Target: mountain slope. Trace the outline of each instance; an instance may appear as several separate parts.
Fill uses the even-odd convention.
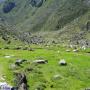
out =
[[[0,17],[4,19],[6,21],[11,25],[15,27],[16,31],[17,32],[21,32],[24,38],[25,38],[23,34],[25,33],[23,32],[31,32],[36,33],[37,31],[40,32],[48,32],[52,33],[50,34],[51,38],[53,34],[52,31],[54,31],[56,32],[64,30],[65,31],[62,31],[66,33],[66,36],[70,35],[70,37],[69,40],[74,41],[72,40],[71,40],[74,34],[75,31],[77,31],[77,36],[78,34],[78,33],[82,32],[83,28],[85,29],[86,28],[88,27],[88,30],[90,30],[89,25],[88,26],[85,24],[88,24],[90,20],[90,0],[57,0],[6,0],[5,2],[0,5]],[[71,27],[72,25],[72,28],[67,32],[67,28],[65,27]],[[73,35],[71,35],[70,34],[70,32],[73,32]],[[84,30],[84,32],[88,33],[87,32],[87,29],[86,31]],[[61,34],[62,37],[65,34]],[[68,38],[69,37],[64,37],[67,38],[66,40],[68,40]],[[85,19],[85,21],[82,20]],[[45,38],[47,36],[46,34]],[[15,4],[10,4],[13,3]],[[6,11],[8,12],[3,12]],[[78,27],[78,31],[77,29]],[[77,24],[78,23],[80,24]],[[60,36],[59,37],[60,39]]]

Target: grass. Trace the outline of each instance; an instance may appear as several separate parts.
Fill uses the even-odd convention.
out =
[[[20,50],[5,50],[0,50],[0,77],[4,75],[7,82],[13,85],[14,84],[13,82],[15,78],[13,74],[13,70],[9,69],[11,63],[12,64],[14,63],[16,59],[27,59],[30,63],[23,63],[20,68],[19,66],[15,71],[22,72],[26,74],[27,76],[28,84],[30,87],[30,89],[28,90],[36,90],[34,89],[39,88],[39,90],[82,90],[86,88],[90,87],[90,55],[85,52],[90,51],[90,49],[88,49],[85,51],[75,52],[77,53],[70,51],[72,52],[65,52],[66,48],[59,46],[55,46],[47,47],[39,46],[39,49],[37,45],[36,47],[33,45],[30,47],[34,48],[34,51]],[[36,59],[41,59],[48,60],[48,64],[40,65],[35,65],[31,63],[33,60],[38,60]],[[65,59],[67,63],[67,66],[59,66],[58,63],[60,59]],[[14,55],[14,57],[10,58],[5,58],[4,56],[6,55]],[[55,74],[60,76],[60,78],[56,79],[54,79]],[[31,71],[26,71],[27,68],[33,68],[33,70]]]

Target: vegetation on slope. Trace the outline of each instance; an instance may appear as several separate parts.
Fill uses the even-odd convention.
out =
[[[23,41],[30,43],[32,42],[31,37],[38,36],[43,38],[47,41],[50,40],[48,41],[52,42],[54,38],[54,40],[59,43],[62,42],[77,44],[83,45],[80,43],[82,42],[88,42],[88,47],[90,44],[89,36],[90,30],[90,17],[90,4],[89,0],[69,0],[33,0],[6,0],[4,4],[3,2],[0,6],[0,11],[1,19],[5,20],[4,21],[4,22],[8,22],[8,25],[10,25],[10,31],[8,32],[12,33],[11,32],[17,37]],[[10,10],[9,11],[8,13],[4,13],[3,10],[3,8],[7,8],[5,10]],[[12,10],[12,7],[14,5],[10,5],[9,7],[9,3],[13,3],[15,4],[15,8],[14,6]],[[7,28],[7,25],[3,25],[6,26]],[[41,4],[40,5],[40,6],[37,5]],[[8,7],[10,8],[8,9],[7,7]],[[74,38],[78,37],[77,38],[77,39]],[[36,40],[37,41],[40,39]],[[31,34],[32,33],[34,34]]]

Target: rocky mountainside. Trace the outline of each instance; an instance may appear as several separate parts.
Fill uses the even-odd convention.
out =
[[[28,41],[29,42],[31,42],[32,41],[28,39],[35,36],[40,36],[46,38],[47,42],[49,39],[52,43],[52,41],[58,42],[69,43],[79,44],[88,42],[89,45],[90,41],[90,5],[90,0],[6,0],[0,4],[0,18],[4,21],[8,23],[10,25],[15,28],[14,33],[18,32],[17,33],[18,37],[24,41],[24,39]],[[34,35],[32,36],[31,37],[31,33],[34,33]],[[21,34],[18,33],[22,33],[22,37]]]

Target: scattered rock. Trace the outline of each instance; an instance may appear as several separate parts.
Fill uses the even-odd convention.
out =
[[[44,83],[39,83],[36,87],[36,89],[34,90],[45,90],[46,86]]]
[[[6,80],[2,77],[0,77],[1,82],[2,81],[4,81]]]
[[[25,70],[29,71],[33,71],[33,68],[28,68]]]
[[[34,7],[38,7],[42,6],[42,5],[44,1],[45,0],[30,0],[30,4]]]
[[[90,90],[90,88],[85,88],[85,90]]]
[[[21,46],[17,46],[19,47],[15,47],[14,50],[20,50],[24,47]]]
[[[5,58],[10,58],[14,57],[14,55],[6,55]]]
[[[28,47],[24,47],[23,50],[28,50]]]
[[[81,48],[82,50],[86,50],[86,46],[82,46]]]
[[[15,65],[20,66],[22,63],[28,61],[24,59],[18,59],[17,61],[16,59]]]
[[[56,80],[60,79],[62,77],[58,74],[56,75],[54,75],[53,79]]]
[[[19,90],[14,87],[9,85],[8,83],[4,82],[0,82],[0,90]]]
[[[29,47],[28,51],[34,51],[34,49],[30,48]]]
[[[11,56],[5,56],[5,58],[11,58]]]
[[[16,69],[16,65],[15,64],[11,64],[9,68],[15,70]]]
[[[49,62],[46,60],[36,60],[34,61],[33,62],[33,63],[42,64],[47,64]]]
[[[66,61],[63,59],[59,61],[59,65],[60,65],[64,66],[67,65]]]
[[[19,88],[19,90],[27,90],[27,85],[24,83],[22,83]]]
[[[18,89],[19,90],[28,90],[27,79],[25,74],[17,73],[16,72],[16,76],[17,80],[16,78],[17,81],[16,82]]]
[[[74,49],[73,52],[78,52],[79,50],[78,49]]]
[[[70,52],[69,48],[68,50],[67,48],[66,52]]]

